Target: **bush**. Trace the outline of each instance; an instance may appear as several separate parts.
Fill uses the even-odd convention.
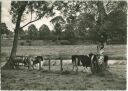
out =
[[[70,45],[72,43],[70,41],[66,40],[62,40],[61,39],[60,44],[65,45]]]
[[[27,45],[31,46],[32,45],[31,42]]]
[[[20,45],[23,46],[26,44],[23,42],[21,42]]]
[[[26,43],[30,43],[31,41],[30,40],[26,40]]]
[[[32,41],[28,40],[26,40],[26,42],[30,47],[32,45]]]

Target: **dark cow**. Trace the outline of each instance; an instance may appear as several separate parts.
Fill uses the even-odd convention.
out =
[[[38,64],[36,63],[40,63],[40,61],[43,61],[43,57],[42,56],[38,56],[34,58],[36,59],[33,61],[33,65]]]
[[[91,58],[89,56],[85,55],[72,55],[72,57],[73,69],[73,71],[76,66],[76,71],[78,71],[78,65],[81,61],[83,68],[84,66],[84,70],[86,66],[86,68],[91,66]]]
[[[83,68],[84,66],[84,71],[86,69],[87,71],[87,67],[91,67],[92,65],[93,64],[98,65],[98,56],[95,54],[91,53],[88,55],[72,55],[73,71],[76,66],[76,71],[78,71],[78,67],[81,61]],[[108,57],[106,54],[104,57],[104,63],[107,68],[108,65]]]

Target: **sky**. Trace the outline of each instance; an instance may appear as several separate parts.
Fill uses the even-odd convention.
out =
[[[2,0],[2,21],[4,24],[5,22],[9,30],[13,31],[15,27],[15,26],[11,21],[11,14],[10,16],[9,11],[11,7],[11,0]],[[48,25],[49,29],[52,30],[53,30],[54,27],[53,26],[51,22],[50,21],[51,18],[48,18],[44,17],[44,18],[33,23],[31,24],[34,24],[37,28],[38,29],[39,29],[41,25],[45,24]],[[26,24],[26,23],[30,21],[30,14],[26,16],[26,18],[27,20],[21,23],[21,26]],[[30,23],[28,26],[24,27],[24,30],[27,30],[29,28],[27,27],[31,25]],[[61,13],[57,13],[56,16],[57,16]]]

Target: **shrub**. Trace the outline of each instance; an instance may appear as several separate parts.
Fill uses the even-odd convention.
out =
[[[65,45],[70,45],[72,43],[70,41],[66,40],[62,40],[61,39],[60,44]]]
[[[20,45],[23,46],[26,44],[23,42],[21,42]]]
[[[26,40],[26,42],[30,47],[32,45],[32,41],[30,40]]]

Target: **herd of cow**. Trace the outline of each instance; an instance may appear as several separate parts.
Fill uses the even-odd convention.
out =
[[[88,67],[90,67],[92,72],[94,72],[99,68],[97,67],[107,68],[108,66],[108,56],[106,55],[104,55],[104,59],[102,63],[103,64],[99,64],[98,59],[98,55],[91,53],[87,55],[73,55],[71,56],[73,68],[74,71],[74,68],[77,72],[78,70],[78,66],[80,66],[80,65],[84,67],[84,71],[86,69],[87,71]],[[42,61],[44,60],[43,56],[35,56],[37,57],[29,56],[16,56],[13,60],[15,67],[15,68],[19,68],[20,65],[22,65],[26,67],[28,67],[28,69],[34,69],[34,68],[37,64],[41,64],[41,60]]]

